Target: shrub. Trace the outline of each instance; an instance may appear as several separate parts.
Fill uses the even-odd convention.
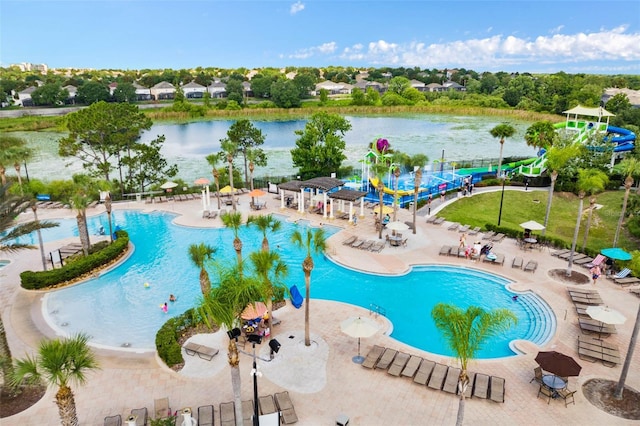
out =
[[[164,361],[167,366],[172,367],[184,362],[184,358],[182,357],[180,339],[187,329],[204,323],[202,319],[193,307],[184,313],[174,318],[169,319],[158,331],[156,335],[156,349],[160,358]]]

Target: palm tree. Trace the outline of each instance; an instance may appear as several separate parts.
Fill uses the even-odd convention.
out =
[[[31,151],[26,147],[26,142],[24,139],[6,134],[0,134],[0,179],[2,186],[5,186],[7,182],[6,177],[6,165],[13,164],[15,168],[15,163],[27,158],[30,154]],[[20,176],[18,172],[18,178],[21,185]]]
[[[38,239],[41,258],[44,272],[47,270],[47,266],[42,235],[41,230],[39,227],[36,231]],[[39,223],[37,212],[37,203],[32,200],[30,204],[34,217],[34,222]]]
[[[584,251],[587,243],[594,207],[597,200],[595,194],[604,190],[609,181],[608,176],[602,171],[594,169],[590,169],[591,179],[589,179],[590,185],[585,188],[585,192],[590,195],[589,203],[590,201],[589,213],[585,230],[584,237],[583,235],[582,251]]]
[[[517,318],[514,313],[507,309],[496,309],[488,311],[476,306],[469,306],[465,311],[454,305],[439,303],[434,306],[431,314],[437,329],[443,334],[448,345],[460,362],[461,368],[458,384],[458,392],[460,396],[456,425],[461,426],[464,418],[465,399],[464,394],[469,384],[467,373],[468,361],[473,360],[487,338],[504,332],[517,323]]]
[[[267,252],[270,250],[268,241],[267,236],[267,231],[276,232],[280,229],[282,224],[280,220],[275,219],[271,213],[267,215],[249,215],[247,221],[247,225],[254,224],[260,231],[263,235],[262,250]]]
[[[221,220],[225,226],[232,229],[234,234],[233,246],[237,256],[237,261],[239,272],[242,275],[242,249],[243,245],[241,240],[239,237],[239,231],[242,224],[242,214],[237,212],[229,212],[221,215]]]
[[[293,244],[306,251],[306,256],[303,261],[302,266],[305,276],[305,346],[310,346],[309,312],[310,298],[311,273],[314,267],[312,253],[320,253],[324,251],[326,247],[326,236],[323,228],[313,230],[307,229],[304,235],[298,230],[295,230],[291,237]]]
[[[69,200],[72,207],[77,213],[76,217],[80,240],[83,249],[84,257],[88,255],[91,244],[88,230],[87,217],[87,208],[90,202],[90,200],[83,190],[78,190]]]
[[[249,182],[250,188],[251,192],[254,188],[253,175],[253,173],[255,169],[255,162],[257,158],[258,160],[258,153],[256,150],[252,149],[247,149],[246,152],[246,159],[250,162],[248,163],[249,173]]]
[[[517,130],[513,126],[503,123],[496,126],[490,130],[491,135],[496,138],[500,137],[500,149],[499,160],[497,170],[497,177],[501,177],[501,169],[503,154],[503,150],[505,138],[513,136]]]
[[[372,165],[372,170],[376,177],[377,181],[376,189],[379,194],[379,219],[382,220],[382,209],[384,205],[384,176],[387,171],[387,165],[383,162],[378,162]],[[379,239],[382,239],[382,226],[379,226]]]
[[[274,286],[282,284],[282,280],[288,273],[288,265],[282,261],[280,255],[274,251],[264,251],[262,250],[250,253],[249,257],[259,280],[262,282],[266,305],[268,312],[272,315],[273,300],[274,294]],[[270,336],[274,335],[271,332]]]
[[[218,211],[221,209],[219,177],[219,172],[217,168],[218,161],[220,160],[221,152],[216,154],[210,154],[205,157],[208,163],[212,168],[212,172],[215,184],[216,184],[216,195],[218,207]]]
[[[548,198],[544,222],[544,228],[541,235],[545,235],[550,215],[555,186],[560,170],[563,169],[570,160],[578,155],[579,147],[574,144],[563,146],[551,146],[546,153],[546,162],[545,164],[548,170],[550,170],[551,183],[548,194]]]
[[[232,192],[231,196],[232,200],[232,207],[233,211],[236,211],[236,205],[235,198],[233,192],[234,188],[233,177],[233,160],[237,152],[238,148],[236,144],[227,138],[221,140],[221,147],[227,160],[228,164],[229,182]]]
[[[188,248],[188,253],[191,260],[200,270],[199,279],[202,293],[205,298],[211,288],[211,284],[209,275],[205,267],[205,263],[209,260],[211,260],[213,255],[217,250],[213,247],[204,243],[199,244],[191,244]]]
[[[566,276],[571,276],[572,271],[573,259],[578,237],[582,214],[584,197],[588,191],[600,191],[604,190],[605,183],[602,177],[606,177],[602,171],[591,169],[580,169],[578,172],[578,176],[577,185],[579,201],[579,207],[572,243],[570,255],[568,261]]]
[[[228,330],[232,330],[240,325],[240,315],[247,305],[264,299],[262,283],[252,277],[244,277],[236,266],[232,268],[224,268],[220,270],[220,281],[218,286],[211,289],[210,293],[204,297],[202,303],[198,309],[207,324],[211,327],[211,322],[224,327]],[[236,339],[229,334],[228,355],[228,361],[230,368],[232,385],[234,396],[236,420],[236,425],[242,426],[243,422],[241,395],[241,380],[239,366],[240,356],[236,343]]]
[[[49,386],[58,388],[55,398],[62,426],[78,426],[75,398],[70,385],[74,383],[80,385],[86,382],[86,373],[99,368],[94,354],[87,344],[88,336],[80,334],[69,339],[44,340],[40,344],[37,356],[33,357],[29,356],[16,362],[12,383],[17,386],[25,382],[29,384],[39,384],[44,382]]]
[[[634,176],[640,175],[640,160],[633,157],[627,157],[620,163],[621,171],[626,177],[624,182],[625,192],[621,213],[616,229],[613,242],[613,247],[617,246],[619,236],[625,217],[629,195],[634,182]]]
[[[422,171],[423,167],[427,164],[428,160],[427,156],[423,154],[417,154],[411,157],[411,164],[418,168],[415,170],[414,179],[414,189],[413,216],[413,234],[416,234],[416,215],[418,200],[418,196],[420,188],[422,176]]]
[[[14,168],[16,172],[20,189],[21,196],[24,196],[24,191],[22,186],[21,171],[21,167],[22,163],[26,163],[26,162],[32,155],[32,150],[25,146],[21,146],[14,149],[12,153],[14,158]]]

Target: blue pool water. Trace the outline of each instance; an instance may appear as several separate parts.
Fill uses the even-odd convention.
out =
[[[84,332],[91,335],[93,344],[117,347],[127,344],[136,349],[153,349],[156,330],[171,316],[178,315],[199,302],[201,296],[197,269],[188,258],[187,249],[190,244],[204,242],[217,248],[214,260],[224,263],[236,261],[232,245],[233,233],[227,229],[203,229],[183,227],[172,224],[173,215],[159,212],[117,211],[113,215],[115,224],[128,231],[135,249],[131,256],[119,267],[85,283],[49,293],[45,299],[44,309],[50,323],[66,333]],[[367,308],[374,304],[383,308],[394,327],[392,337],[413,346],[438,354],[452,355],[430,318],[431,308],[438,302],[453,303],[464,308],[472,304],[482,306],[488,309],[502,307],[511,309],[519,318],[519,323],[506,334],[493,338],[479,354],[479,358],[494,358],[514,355],[508,344],[515,339],[527,339],[542,344],[553,335],[555,325],[552,314],[544,302],[532,293],[521,294],[516,303],[506,286],[509,281],[499,277],[466,268],[423,266],[413,268],[411,273],[401,276],[383,276],[358,272],[337,265],[322,255],[317,255],[312,276],[312,297],[349,303]],[[297,225],[283,220],[282,231],[269,236],[270,246],[278,249],[290,267],[286,285],[296,284],[303,291],[304,277],[300,266],[305,253],[290,245],[290,235],[296,227],[307,226],[303,220]],[[240,237],[243,242],[243,254],[260,249],[261,237],[253,229],[243,227]],[[75,221],[68,220],[61,227],[46,230],[45,239],[53,240],[68,236],[67,230],[75,226]],[[89,229],[96,230],[103,226],[108,229],[107,214],[90,218]],[[170,294],[178,295],[178,301],[170,305],[169,314],[164,314],[160,308]],[[324,226],[330,236],[339,228]],[[215,273],[212,269],[209,274],[215,280]]]

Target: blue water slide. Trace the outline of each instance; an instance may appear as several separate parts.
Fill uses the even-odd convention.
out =
[[[634,144],[636,139],[636,135],[630,130],[613,126],[607,126],[607,140],[616,143],[616,147],[614,148],[614,152],[621,152],[630,151],[634,149]]]

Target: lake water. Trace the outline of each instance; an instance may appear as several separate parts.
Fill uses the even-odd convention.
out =
[[[491,129],[502,122],[499,118],[489,117],[415,114],[403,116],[372,116],[364,117],[346,116],[353,128],[345,134],[347,159],[344,164],[358,167],[371,141],[382,136],[390,141],[391,147],[411,155],[419,153],[426,154],[431,162],[442,159],[443,151],[445,160],[454,161],[493,158],[498,158],[500,146],[498,140],[489,133]],[[178,177],[190,183],[200,176],[211,177],[211,171],[205,159],[206,155],[220,151],[220,139],[226,137],[226,133],[233,121],[229,120],[218,120],[179,124],[156,124],[142,136],[142,141],[148,141],[165,134],[166,141],[163,147],[163,153],[171,164],[177,164],[179,168]],[[265,137],[264,149],[268,156],[268,166],[256,168],[254,175],[258,177],[280,176],[297,173],[291,162],[290,150],[295,147],[297,135],[293,132],[304,129],[306,120],[284,121],[253,121],[254,126],[260,129]],[[53,132],[17,132],[18,136],[24,137],[37,153],[28,166],[29,176],[49,180],[53,178],[69,178],[73,173],[82,171],[82,166],[71,158],[63,159],[57,155],[57,141],[64,135]],[[513,121],[508,122],[518,130],[514,136],[505,141],[503,156],[535,156],[535,149],[527,146],[524,140],[524,133],[532,123]]]

